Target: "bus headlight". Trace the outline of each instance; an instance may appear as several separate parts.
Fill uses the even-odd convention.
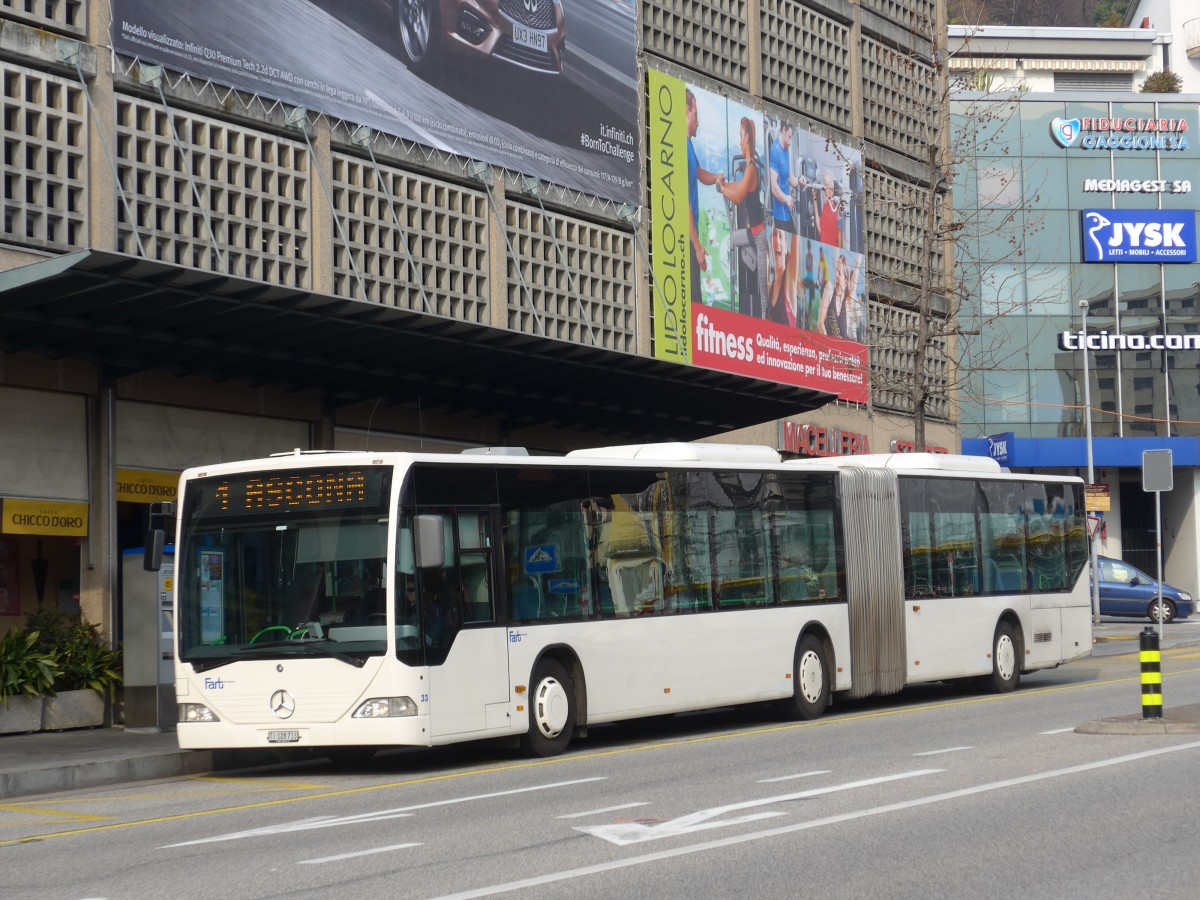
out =
[[[383,698],[373,698],[366,701],[359,706],[352,715],[353,718],[404,717],[417,715],[417,705],[408,697],[387,697]]]
[[[180,703],[178,707],[178,722],[185,723],[217,722],[221,720],[209,708],[202,704],[192,703]]]

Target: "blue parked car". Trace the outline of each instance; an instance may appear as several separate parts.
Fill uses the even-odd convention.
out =
[[[1156,580],[1135,567],[1122,561],[1102,556],[1097,559],[1101,574],[1099,590],[1099,606],[1101,615],[1116,616],[1147,617],[1153,622],[1158,623],[1158,584]],[[1194,603],[1191,594],[1163,582],[1162,587],[1162,619],[1164,623],[1188,617],[1194,612]]]

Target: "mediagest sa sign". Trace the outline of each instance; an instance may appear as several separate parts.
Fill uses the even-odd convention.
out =
[[[1081,228],[1083,261],[1090,263],[1189,263],[1197,261],[1196,230],[1196,214],[1194,210],[1148,210],[1086,209],[1081,211]]]

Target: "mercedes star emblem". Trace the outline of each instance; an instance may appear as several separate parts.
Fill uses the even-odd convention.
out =
[[[280,719],[286,719],[291,717],[295,710],[295,701],[291,694],[285,690],[278,690],[273,693],[270,700],[270,706],[271,710],[276,717]]]

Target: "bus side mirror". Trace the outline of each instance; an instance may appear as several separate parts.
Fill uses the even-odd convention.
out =
[[[149,527],[144,546],[144,555],[143,566],[145,571],[157,571],[161,569],[165,540],[165,525],[170,524],[173,528],[175,516],[175,505],[173,501],[151,503],[149,513]]]
[[[144,548],[144,557],[143,566],[145,571],[156,572],[161,569],[165,539],[163,529],[159,528],[147,532]]]
[[[442,515],[417,515],[414,520],[415,532],[415,564],[417,568],[442,568],[445,564],[444,524]]]

